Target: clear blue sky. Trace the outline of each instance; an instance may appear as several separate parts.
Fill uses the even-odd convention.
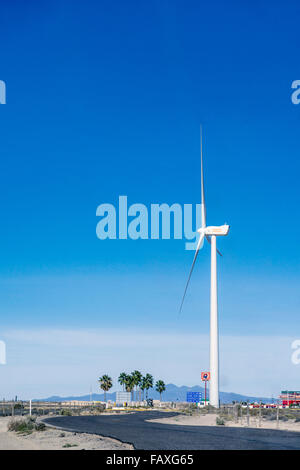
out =
[[[272,344],[276,350],[276,337],[298,338],[299,334],[299,266],[300,262],[299,181],[300,162],[299,141],[300,107],[291,103],[291,82],[299,78],[299,2],[227,2],[167,1],[139,2],[55,1],[2,2],[0,20],[1,59],[0,78],[7,84],[7,105],[0,105],[1,142],[0,202],[1,206],[0,257],[0,303],[3,338],[8,331],[41,329],[45,331],[115,328],[145,332],[151,323],[153,330],[171,334],[208,333],[209,283],[209,251],[207,247],[201,252],[183,314],[178,318],[177,312],[193,252],[184,250],[184,240],[99,241],[96,237],[96,207],[103,202],[116,203],[119,195],[127,195],[129,203],[200,203],[199,124],[203,123],[207,213],[208,224],[231,224],[230,236],[218,243],[225,257],[219,260],[220,292],[220,335],[248,338],[248,362],[257,336],[275,338]],[[7,340],[8,363],[0,372],[14,376],[14,370],[25,358],[17,339],[13,348]],[[257,393],[278,393],[283,366],[273,370],[273,389],[257,384]],[[200,370],[207,366],[207,358],[201,358],[184,382],[197,383]],[[299,389],[299,367],[293,366],[287,387]],[[234,383],[224,384],[230,391],[248,391],[244,382],[237,377]],[[176,383],[183,383],[180,369],[168,378]],[[107,361],[105,368],[95,363],[95,375],[111,370]],[[290,364],[290,347],[287,341],[285,365]],[[136,368],[132,359],[123,364],[130,370]],[[16,383],[14,390],[7,388],[7,394],[26,385]],[[36,386],[36,395],[48,392]],[[78,393],[80,386],[73,383],[73,392]]]

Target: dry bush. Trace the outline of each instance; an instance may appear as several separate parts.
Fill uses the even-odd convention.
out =
[[[13,431],[21,433],[30,433],[34,431],[41,431],[45,430],[46,427],[44,423],[36,423],[35,418],[29,417],[25,417],[27,418],[13,418],[9,421],[8,426],[8,431]]]

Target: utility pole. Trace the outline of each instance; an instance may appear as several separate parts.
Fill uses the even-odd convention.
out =
[[[247,426],[249,427],[250,422],[249,411],[249,401],[247,401]]]
[[[259,403],[259,427],[261,427],[261,400]]]

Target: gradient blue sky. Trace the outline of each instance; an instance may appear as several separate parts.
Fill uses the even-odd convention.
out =
[[[119,195],[128,195],[128,203],[198,203],[200,194],[199,124],[203,123],[207,213],[208,224],[231,223],[230,235],[218,243],[225,256],[219,262],[220,333],[226,338],[246,339],[242,362],[240,346],[232,350],[228,362],[237,361],[235,379],[223,381],[222,390],[276,395],[283,386],[299,389],[299,367],[290,363],[290,341],[299,337],[299,266],[300,262],[299,181],[300,162],[299,141],[300,107],[291,103],[291,82],[300,78],[298,54],[300,5],[296,2],[235,2],[161,1],[143,2],[52,1],[42,3],[33,1],[1,2],[0,27],[1,53],[0,78],[7,84],[7,105],[0,105],[1,147],[0,198],[1,210],[0,253],[0,281],[1,337],[7,341],[7,365],[1,367],[7,395],[31,396],[86,392],[99,373],[108,372],[115,376],[123,367],[130,371],[144,365],[133,357],[141,355],[141,344],[132,356],[118,347],[111,348],[104,365],[97,348],[86,357],[77,339],[91,331],[116,333],[116,345],[121,332],[132,341],[140,335],[148,334],[149,324],[154,335],[176,338],[181,332],[187,338],[177,355],[184,359],[189,347],[188,334],[199,333],[199,351],[193,350],[194,361],[187,375],[185,361],[169,375],[174,356],[167,353],[161,341],[152,345],[144,362],[153,374],[178,384],[192,385],[199,382],[200,371],[208,367],[208,358],[200,338],[207,338],[209,322],[209,249],[203,249],[192,281],[183,314],[178,318],[177,312],[193,253],[184,249],[184,240],[120,240],[100,241],[95,234],[97,205],[106,202],[116,204]],[[54,355],[56,330],[76,335],[77,367],[76,380],[68,361],[75,357],[63,340],[60,346],[61,360]],[[261,348],[259,377],[249,385],[241,370],[253,366],[253,354],[262,338],[273,346]],[[278,354],[278,344],[285,344],[280,350],[285,362],[271,363],[272,374],[266,382],[265,358]],[[36,357],[52,356],[62,367],[59,375],[56,362],[44,362],[39,380],[35,380]],[[46,354],[41,341],[32,348],[24,347],[26,336],[35,342],[38,334],[52,337]],[[79,376],[86,367],[90,367],[84,387]],[[282,376],[289,369],[287,384],[282,384]],[[17,378],[26,369],[24,379]]]

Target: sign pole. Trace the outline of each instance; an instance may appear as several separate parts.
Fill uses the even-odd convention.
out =
[[[201,375],[201,380],[205,382],[205,405],[206,407],[207,395],[207,383],[210,379],[210,372],[202,372]]]

